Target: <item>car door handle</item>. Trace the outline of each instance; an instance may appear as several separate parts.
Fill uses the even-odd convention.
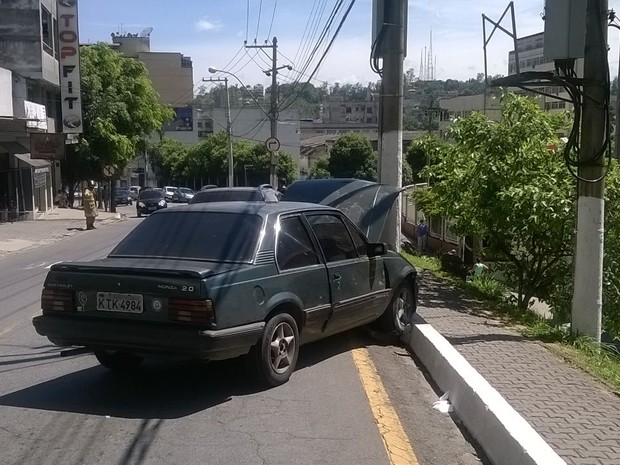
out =
[[[333,280],[339,282],[342,278],[342,276],[338,274],[334,274],[333,276]]]

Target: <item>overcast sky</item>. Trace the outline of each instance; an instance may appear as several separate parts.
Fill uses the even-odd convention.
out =
[[[151,50],[180,52],[193,58],[195,83],[208,75],[208,67],[225,68],[234,72],[247,84],[261,83],[269,84],[270,80],[260,70],[267,68],[268,57],[257,50],[243,50],[244,40],[261,44],[268,38],[277,36],[280,50],[279,64],[291,64],[295,70],[281,75],[283,82],[296,77],[324,25],[337,0],[185,0],[173,2],[154,0],[79,0],[80,38],[82,42],[110,41],[111,32],[138,33],[151,26]],[[412,68],[419,74],[421,52],[430,46],[431,30],[433,53],[436,61],[435,78],[443,80],[451,78],[465,80],[484,70],[483,51],[482,14],[497,21],[510,2],[498,0],[410,0],[409,4],[408,47],[405,69]],[[320,86],[321,81],[347,83],[376,81],[377,77],[370,68],[372,0],[357,0],[313,83]],[[541,16],[545,0],[515,0],[517,34],[521,37],[543,31],[544,25]],[[498,30],[488,45],[489,74],[507,74],[507,60],[512,40]],[[611,76],[617,75],[620,31],[610,27],[609,34]],[[620,9],[620,0],[609,0],[609,8]],[[508,14],[502,24],[507,29],[512,29]]]

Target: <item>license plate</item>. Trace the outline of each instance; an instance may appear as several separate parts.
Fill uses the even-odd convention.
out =
[[[143,313],[143,296],[139,294],[113,293],[107,292],[97,292],[97,310],[102,311],[133,313]]]
[[[148,210],[156,210],[156,207],[154,206],[150,206],[149,205]]]

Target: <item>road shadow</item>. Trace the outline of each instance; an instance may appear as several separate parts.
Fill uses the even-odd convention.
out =
[[[206,363],[198,361],[174,362],[147,360],[134,374],[122,375],[111,372],[99,365],[77,371],[1,396],[0,405],[5,406],[136,419],[174,419],[184,417],[230,401],[234,397],[251,395],[267,390],[248,373],[246,357],[230,360]],[[372,345],[391,345],[387,341],[372,338],[368,329],[359,329],[336,335],[321,341],[301,346],[296,371],[316,365],[328,359],[356,348]],[[60,355],[34,354],[30,360],[2,360],[2,364],[33,362],[55,363],[61,360]]]
[[[66,228],[67,231],[85,231],[86,229],[87,228],[79,227],[69,227],[71,228]]]

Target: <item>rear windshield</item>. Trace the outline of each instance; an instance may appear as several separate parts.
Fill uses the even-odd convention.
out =
[[[154,199],[163,198],[163,196],[162,192],[154,190],[147,190],[142,192],[141,192],[139,196],[142,199]]]
[[[163,214],[155,214],[146,219],[125,238],[112,252],[109,256],[168,258],[238,262],[251,262],[262,226],[262,218],[258,215],[243,213],[209,212],[192,212],[182,211]]]
[[[260,192],[251,190],[251,191],[240,190],[228,191],[220,191],[209,190],[205,191],[199,192],[194,195],[191,203],[225,202],[228,201],[260,201],[264,200]]]

